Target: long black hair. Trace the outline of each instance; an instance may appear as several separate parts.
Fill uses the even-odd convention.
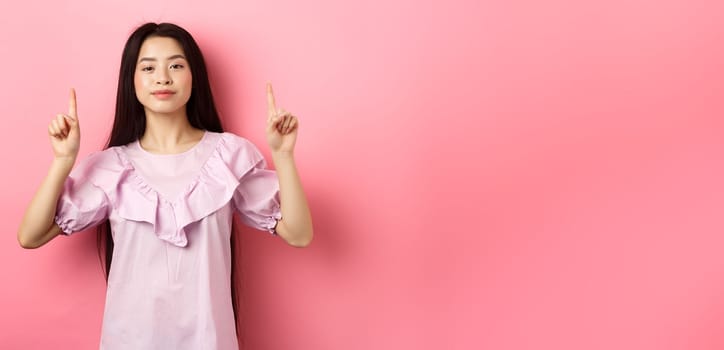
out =
[[[194,128],[217,132],[223,131],[220,119],[215,106],[212,95],[205,63],[199,47],[190,34],[179,26],[169,23],[146,23],[135,30],[129,38],[123,51],[118,82],[115,117],[107,147],[120,146],[138,140],[145,132],[146,120],[143,106],[136,97],[134,82],[134,75],[141,46],[148,37],[165,37],[175,39],[182,47],[192,75],[192,93],[186,105],[186,111],[189,122]]]
[[[138,100],[135,93],[134,76],[140,49],[144,41],[151,37],[163,37],[175,39],[182,47],[192,75],[192,91],[186,106],[187,119],[194,128],[215,132],[223,132],[223,127],[215,106],[209,82],[207,70],[201,50],[189,32],[175,24],[167,23],[146,23],[137,28],[127,40],[122,55],[118,84],[114,122],[105,148],[125,145],[140,139],[144,134],[146,126],[146,118],[143,106]],[[104,269],[106,282],[110,272],[114,247],[110,224],[107,220],[97,228],[97,241],[99,258]],[[235,255],[237,251],[236,232],[236,224],[232,221],[231,248],[231,261],[232,265],[231,282],[232,304],[238,332],[237,301],[236,276],[237,272]]]

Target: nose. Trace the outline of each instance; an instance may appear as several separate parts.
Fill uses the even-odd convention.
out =
[[[159,85],[169,85],[173,82],[172,81],[169,75],[166,71],[162,70],[161,69],[156,79],[156,84]]]

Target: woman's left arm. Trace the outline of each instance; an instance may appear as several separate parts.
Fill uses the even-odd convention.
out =
[[[277,224],[276,233],[280,236],[289,244],[296,247],[305,247],[311,243],[313,236],[313,232],[311,215],[306,198],[295,164],[293,153],[285,153],[277,152],[272,154],[273,160],[279,180],[282,218]]]
[[[313,236],[313,231],[311,215],[307,201],[296,166],[294,156],[294,147],[298,131],[298,118],[290,113],[276,107],[271,84],[267,83],[268,120],[266,130],[268,142],[272,152],[272,157],[279,181],[282,218],[276,225],[276,233],[289,244],[296,247],[305,247],[311,243]]]

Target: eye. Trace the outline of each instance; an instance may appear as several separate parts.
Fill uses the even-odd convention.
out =
[[[149,72],[153,70],[153,67],[149,66],[146,66],[141,68],[141,71],[145,72]]]
[[[176,69],[181,69],[185,67],[181,64],[174,64],[169,68]]]

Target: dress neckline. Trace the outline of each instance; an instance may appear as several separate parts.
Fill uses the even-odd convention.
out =
[[[141,147],[139,141],[135,141],[134,144],[125,147],[121,147],[118,151],[122,162],[127,165],[130,170],[130,180],[137,185],[138,189],[155,200],[167,203],[181,203],[187,195],[196,188],[202,177],[208,176],[210,163],[213,158],[220,157],[218,148],[223,140],[223,134],[205,131],[201,140],[190,149],[181,153],[171,154],[156,154],[148,152]],[[136,168],[131,159],[125,154],[129,150],[133,150],[138,153],[143,157],[151,157],[167,159],[174,159],[168,157],[182,157],[202,148],[203,147],[213,147],[206,159],[202,161],[201,167],[193,178],[178,195],[170,197],[163,196]]]
[[[140,144],[140,138],[134,142],[134,147],[139,151],[146,156],[157,157],[174,157],[183,156],[191,153],[202,145],[205,141],[209,132],[205,129],[201,139],[189,149],[179,153],[155,153],[145,150]]]

